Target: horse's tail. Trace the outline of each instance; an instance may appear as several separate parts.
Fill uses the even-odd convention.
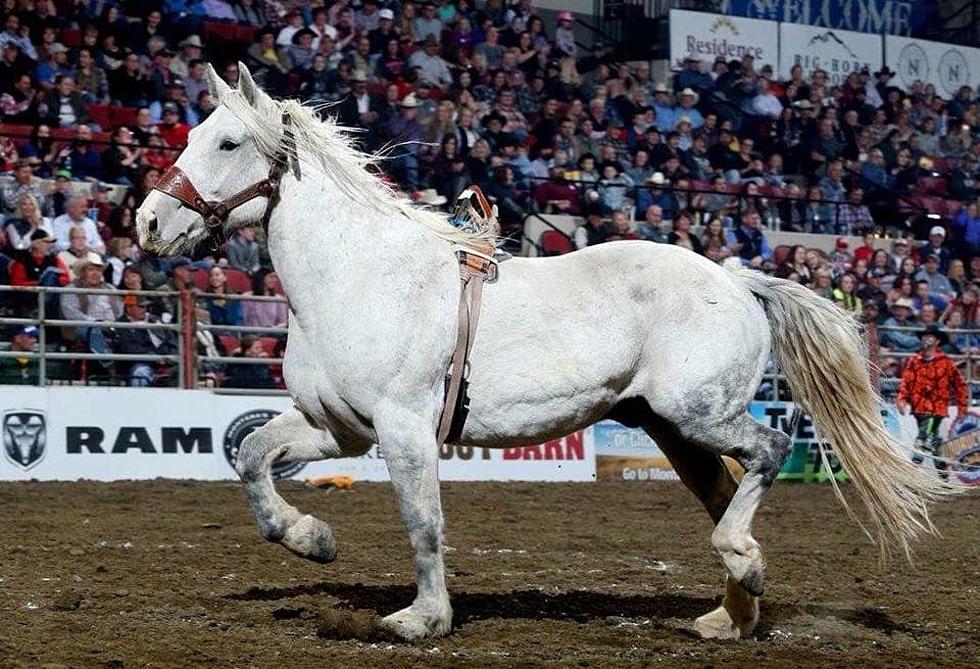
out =
[[[884,558],[892,541],[910,558],[910,542],[923,533],[936,533],[927,505],[941,496],[965,490],[963,486],[941,481],[933,471],[916,465],[905,455],[901,446],[885,428],[880,413],[878,392],[871,386],[866,345],[856,318],[833,303],[795,282],[773,278],[753,270],[738,268],[732,272],[763,304],[770,324],[775,360],[787,378],[794,400],[812,416],[818,435],[828,442],[845,468],[869,514],[873,531],[867,533],[880,544]],[[854,516],[832,476],[835,491],[848,512]],[[826,467],[827,458],[821,444],[821,454]]]

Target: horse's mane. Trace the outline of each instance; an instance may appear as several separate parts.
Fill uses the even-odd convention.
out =
[[[494,242],[494,231],[490,229],[465,230],[453,226],[444,213],[417,207],[405,196],[395,191],[369,170],[375,167],[386,155],[366,153],[355,148],[352,139],[357,130],[341,126],[329,117],[325,120],[318,117],[315,109],[293,100],[270,100],[275,108],[275,113],[269,114],[256,109],[239,90],[230,90],[220,100],[248,129],[261,152],[272,160],[284,150],[287,155],[296,155],[297,148],[301,147],[306,155],[311,156],[350,198],[374,210],[383,216],[403,216],[430,230],[443,239],[455,243]],[[283,131],[283,118],[288,116],[292,137],[292,146]]]

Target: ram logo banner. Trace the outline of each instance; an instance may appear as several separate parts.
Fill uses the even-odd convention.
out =
[[[39,410],[22,409],[4,412],[2,425],[4,452],[7,460],[24,470],[29,470],[41,461],[44,456],[47,439],[45,413]]]

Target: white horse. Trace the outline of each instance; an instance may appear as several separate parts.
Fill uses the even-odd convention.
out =
[[[556,438],[608,417],[646,430],[663,449],[683,481],[703,503],[716,525],[711,540],[728,573],[722,605],[694,622],[704,637],[736,638],[753,632],[764,583],[764,559],[751,531],[755,512],[788,453],[789,437],[752,420],[746,412],[772,350],[794,393],[845,465],[881,543],[896,543],[903,551],[920,532],[932,530],[926,502],[952,490],[902,456],[879,417],[858,325],[848,314],[800,285],[744,269],[728,270],[680,247],[638,241],[611,243],[556,258],[507,260],[498,281],[488,285],[471,361],[471,412],[459,444],[504,448]],[[358,456],[376,442],[383,452],[415,556],[418,592],[412,605],[383,619],[385,625],[406,639],[445,634],[451,630],[452,612],[445,583],[436,430],[444,399],[444,377],[454,348],[460,283],[453,244],[472,240],[438,213],[415,209],[366,170],[372,159],[353,150],[346,132],[295,102],[275,101],[258,88],[243,64],[234,90],[208,68],[208,81],[219,108],[190,135],[189,145],[177,161],[182,187],[189,181],[201,196],[179,198],[154,190],[138,210],[138,230],[143,247],[166,255],[185,251],[208,238],[209,229],[232,230],[267,220],[270,253],[290,301],[289,339],[283,372],[295,405],[244,440],[237,465],[262,535],[309,559],[327,563],[337,556],[329,525],[292,507],[276,492],[270,472],[273,463]],[[731,456],[745,468],[744,476],[736,483],[720,456]],[[199,201],[226,202],[212,210]]]

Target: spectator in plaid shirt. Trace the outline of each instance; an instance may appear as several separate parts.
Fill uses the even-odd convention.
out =
[[[864,234],[874,229],[875,223],[868,207],[862,203],[864,193],[860,187],[853,187],[848,193],[846,202],[838,208],[838,215],[836,225],[837,233],[843,235],[853,235]]]

